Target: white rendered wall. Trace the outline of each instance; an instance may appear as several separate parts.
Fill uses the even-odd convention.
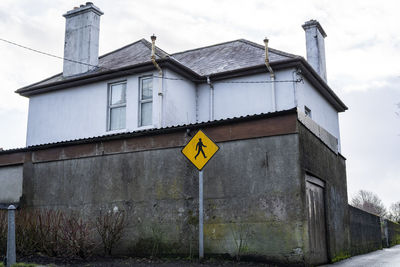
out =
[[[308,81],[304,79],[304,83],[296,83],[296,92],[298,103],[298,108],[303,112],[305,112],[305,105],[311,110],[311,116],[314,121],[326,130],[331,134],[338,139],[338,149],[340,152],[340,137],[339,124],[338,113],[332,105],[315,89],[313,87]]]
[[[196,87],[194,83],[190,81],[184,80],[173,80],[176,78],[181,79],[185,79],[183,77],[169,70],[165,69],[164,72],[165,77],[173,79],[164,79],[163,112],[163,126],[167,126],[187,124],[194,123],[196,122]]]
[[[142,127],[138,127],[139,115],[139,78],[143,76],[156,74],[152,72],[134,75],[72,88],[31,96],[29,100],[29,107],[27,137],[27,146],[91,137],[105,135],[105,134],[135,130]],[[108,95],[108,83],[127,81],[126,94],[126,129],[114,131],[107,131]],[[158,84],[156,78],[153,81],[153,124],[158,121],[158,101],[157,97],[158,93],[157,88]]]
[[[272,104],[272,94],[271,83],[228,83],[231,82],[259,81],[265,81],[270,80],[269,73],[253,75],[213,82],[214,88],[214,119],[222,119],[249,115],[272,112],[274,111]],[[294,91],[293,82],[275,83],[275,98],[277,111],[289,109],[295,107]],[[198,87],[198,122],[210,120],[210,88],[208,84],[200,84]],[[276,71],[276,80],[292,80],[292,70]]]
[[[34,96],[30,97],[28,121],[27,146],[99,136],[112,133],[132,131],[143,128],[158,127],[159,103],[158,88],[160,84],[158,78],[153,78],[153,125],[142,127],[138,127],[139,115],[139,78],[148,75],[158,76],[158,72],[149,72],[96,83]],[[275,111],[272,106],[271,83],[225,83],[235,81],[264,81],[270,79],[269,73],[251,75],[222,81],[212,82],[214,86],[214,120],[271,112]],[[205,83],[196,85],[189,81],[163,79],[163,126],[169,126],[185,124],[210,120],[210,86]],[[312,110],[312,119],[334,136],[339,138],[338,112],[304,79],[304,83],[284,82],[275,82],[276,111],[285,110],[297,107],[304,112],[304,105]],[[127,81],[126,129],[114,131],[107,131],[107,111],[108,83]],[[296,78],[294,74],[295,69],[290,69],[275,72],[277,81],[291,81]],[[164,76],[171,78],[183,78],[177,74],[164,68]]]

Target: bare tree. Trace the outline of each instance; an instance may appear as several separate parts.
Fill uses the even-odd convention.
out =
[[[368,212],[379,216],[384,217],[388,214],[385,207],[381,200],[377,195],[372,192],[364,190],[360,190],[352,199],[351,201],[351,205],[358,208]]]
[[[400,201],[393,203],[390,207],[389,216],[388,216],[390,220],[394,221],[395,222],[400,223]]]

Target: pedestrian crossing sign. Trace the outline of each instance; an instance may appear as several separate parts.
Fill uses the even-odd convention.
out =
[[[217,145],[203,132],[200,129],[192,138],[185,147],[181,151],[191,163],[195,165],[195,166],[200,172],[207,163],[215,154],[219,149],[218,145]]]

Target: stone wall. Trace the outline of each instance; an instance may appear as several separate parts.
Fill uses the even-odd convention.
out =
[[[382,243],[381,228],[380,217],[364,211],[349,205],[350,223],[351,255],[357,255],[362,254],[380,249],[382,249]]]

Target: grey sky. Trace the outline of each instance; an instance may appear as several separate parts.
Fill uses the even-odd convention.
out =
[[[340,116],[342,152],[347,159],[347,169],[349,198],[360,189],[370,190],[378,194],[387,206],[396,201],[400,201],[400,160],[398,155],[400,150],[400,116],[395,115],[400,109],[396,104],[400,102],[400,35],[398,31],[398,13],[400,1],[326,1],[322,0],[308,1],[253,1],[211,0],[195,1],[191,0],[167,1],[92,0],[105,14],[101,19],[100,42],[100,54],[106,53],[142,38],[148,39],[151,34],[156,33],[158,46],[170,53],[237,39],[244,38],[261,44],[265,35],[269,38],[271,47],[299,55],[305,56],[305,38],[301,25],[308,19],[318,19],[327,33],[326,48],[328,83],[350,109]],[[25,142],[28,100],[13,93],[18,88],[33,83],[62,71],[62,61],[9,45],[0,41],[0,147],[7,148],[23,147]],[[61,15],[85,1],[35,0],[0,0],[0,37],[62,57],[63,49],[65,20]]]

